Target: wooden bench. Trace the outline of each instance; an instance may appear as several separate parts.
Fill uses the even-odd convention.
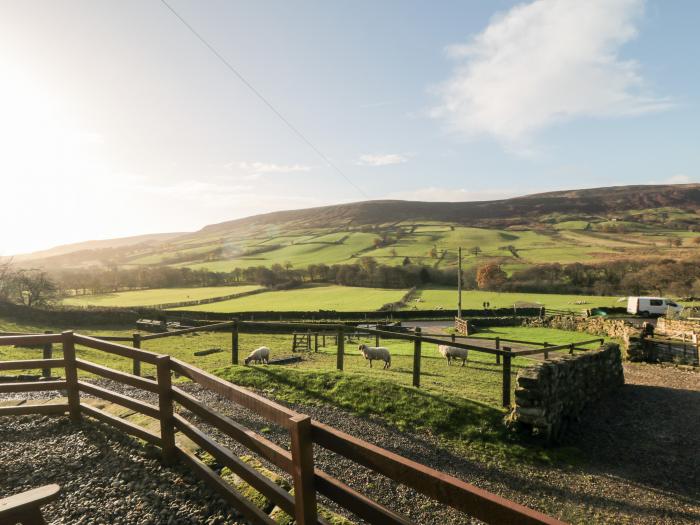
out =
[[[14,525],[20,523],[23,525],[42,525],[46,524],[41,512],[40,507],[49,502],[55,500],[59,496],[61,489],[59,485],[55,484],[50,484],[2,499],[0,499],[0,524]]]

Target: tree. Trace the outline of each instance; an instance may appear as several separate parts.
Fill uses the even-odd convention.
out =
[[[16,275],[15,283],[18,301],[23,304],[29,307],[42,306],[48,304],[56,299],[56,293],[57,289],[56,285],[48,276],[46,272],[39,270],[20,270]]]
[[[478,289],[498,290],[504,285],[507,280],[507,275],[498,264],[490,263],[491,264],[484,265],[478,268],[476,278]]]
[[[479,246],[475,246],[471,251],[472,253],[475,257],[479,256],[480,253],[482,253],[482,251]]]
[[[0,300],[9,300],[14,284],[15,275],[12,270],[11,261],[6,261],[8,262],[0,263]]]

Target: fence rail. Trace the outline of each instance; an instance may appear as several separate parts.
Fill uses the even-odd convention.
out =
[[[330,427],[179,360],[145,351],[125,352],[124,346],[68,332],[56,336],[39,335],[0,337],[0,345],[15,344],[17,340],[25,344],[61,340],[63,347],[66,380],[0,384],[0,392],[19,392],[62,389],[68,391],[68,403],[47,405],[24,405],[17,407],[0,407],[0,416],[27,414],[69,414],[74,421],[89,416],[160,447],[166,463],[179,459],[186,464],[209,485],[253,523],[272,524],[270,517],[235,490],[200,460],[176,444],[175,432],[182,433],[293,517],[299,525],[327,524],[317,513],[317,493],[323,494],[343,507],[371,523],[411,524],[410,520],[372,500],[314,466],[313,450],[314,444],[330,450],[436,500],[488,523],[561,524],[558,520],[478,488],[463,481],[410,460]],[[183,375],[207,389],[288,430],[292,448],[288,451],[215,411],[171,383],[172,372]],[[175,411],[176,403],[272,463],[291,476],[294,484],[294,496],[286,492],[245,463],[229,450]],[[124,382],[127,375],[75,357],[75,344],[99,350],[155,363],[158,369],[157,379],[153,381],[134,376]],[[158,395],[158,407],[80,380],[77,376],[77,369],[94,372],[134,386],[142,386]],[[160,421],[160,432],[156,433],[82,402],[80,396],[81,392],[137,410]],[[31,365],[41,367],[48,365],[42,360],[32,360]],[[27,360],[11,362],[13,366],[24,366]]]

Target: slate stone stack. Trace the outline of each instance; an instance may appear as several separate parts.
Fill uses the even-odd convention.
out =
[[[515,395],[515,406],[507,418],[507,424],[512,428],[544,437],[549,442],[558,442],[568,426],[577,422],[583,412],[600,400],[624,384],[624,378],[620,348],[618,344],[608,343],[598,349],[575,355],[566,355],[533,365],[520,371],[517,377]]]

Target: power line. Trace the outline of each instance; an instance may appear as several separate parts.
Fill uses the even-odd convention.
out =
[[[177,17],[188,30],[206,47],[251,91],[283,122],[329,166],[343,178],[361,194],[365,198],[370,199],[370,197],[356,184],[334,163],[318,148],[297,128],[266,98],[225,58],[200,34],[165,0],[161,0],[161,3]]]

